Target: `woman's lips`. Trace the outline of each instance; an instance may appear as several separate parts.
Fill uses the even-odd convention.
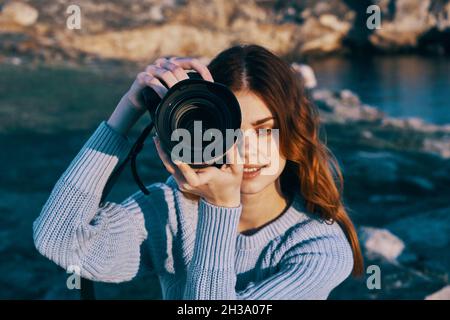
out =
[[[244,166],[243,171],[243,179],[250,179],[254,178],[259,175],[260,175],[262,167],[263,168],[267,166]]]

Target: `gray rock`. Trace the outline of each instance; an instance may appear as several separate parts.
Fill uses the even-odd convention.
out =
[[[398,171],[402,160],[397,157],[393,154],[388,152],[382,151],[371,152],[367,151],[356,151],[348,160],[348,166],[351,166],[353,172],[352,173],[364,178],[372,185],[377,185],[385,183],[395,183],[399,178]]]
[[[407,245],[421,260],[425,261],[423,268],[439,274],[443,277],[447,277],[450,269],[450,208],[446,207],[440,209],[432,210],[428,212],[412,214],[408,217],[396,221],[385,226],[389,230],[402,238]]]
[[[292,63],[291,66],[298,75],[302,77],[304,84],[305,87],[309,89],[315,88],[317,85],[317,80],[314,73],[313,69],[308,65],[296,63]]]
[[[450,285],[448,285],[436,292],[425,297],[425,300],[450,300]]]
[[[390,232],[389,230],[370,227],[361,227],[359,230],[359,235],[363,246],[366,252],[369,257],[382,257],[388,261],[395,262],[396,260],[402,253],[405,248],[405,245],[402,240]]]
[[[405,241],[409,244],[428,250],[432,248],[444,247],[450,245],[450,208],[443,208],[428,212],[412,215],[411,216],[397,221],[385,227],[401,237]]]
[[[365,144],[372,146],[393,148],[403,151],[408,150],[434,154],[446,159],[450,158],[450,125],[437,125],[428,123],[418,118],[411,118],[401,119],[389,117],[376,108],[363,104],[357,95],[349,90],[333,91],[325,89],[316,89],[312,91],[312,98],[320,113],[321,120],[326,124],[343,125],[342,130],[339,134],[343,136],[345,132],[351,132],[351,128],[355,131],[352,138],[359,138]],[[411,182],[427,190],[432,190],[433,186],[426,181],[412,178]],[[355,125],[355,128],[350,127],[349,124]]]
[[[358,96],[349,90],[343,90],[339,92],[334,92],[324,89],[314,90],[312,97],[321,112],[321,116],[324,122],[333,123],[342,123],[360,121],[376,121],[381,119],[385,116],[382,112],[373,107],[361,103]]]

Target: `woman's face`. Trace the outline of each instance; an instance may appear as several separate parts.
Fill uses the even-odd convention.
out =
[[[242,122],[241,127],[244,137],[241,146],[241,155],[244,154],[244,170],[243,179],[241,185],[241,193],[246,194],[251,194],[258,193],[275,183],[285,167],[286,160],[281,154],[279,150],[279,137],[277,124],[273,114],[263,101],[257,95],[250,91],[240,91],[234,93],[240,105],[242,116]]]

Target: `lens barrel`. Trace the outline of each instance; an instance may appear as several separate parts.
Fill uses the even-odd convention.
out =
[[[233,146],[237,138],[233,133],[241,127],[241,113],[239,104],[233,92],[220,83],[203,80],[197,72],[188,72],[190,79],[183,80],[177,83],[169,89],[162,100],[151,87],[146,87],[142,93],[144,102],[150,114],[163,149],[171,156],[172,160],[180,160],[187,163],[194,168],[199,168],[212,165],[220,168],[225,161],[225,153]]]

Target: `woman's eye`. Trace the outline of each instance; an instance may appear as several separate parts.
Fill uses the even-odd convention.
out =
[[[260,128],[262,129],[258,129],[257,132],[258,135],[271,135],[272,131],[272,128]]]

